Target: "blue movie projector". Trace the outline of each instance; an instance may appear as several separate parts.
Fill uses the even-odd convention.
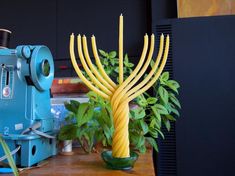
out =
[[[13,156],[16,164],[25,167],[31,166],[51,156],[56,154],[56,143],[53,119],[51,112],[50,97],[50,89],[54,76],[54,66],[52,54],[46,46],[36,46],[22,45],[14,49],[0,48],[0,133],[6,141],[11,151],[16,152]],[[0,146],[0,157],[5,154]]]

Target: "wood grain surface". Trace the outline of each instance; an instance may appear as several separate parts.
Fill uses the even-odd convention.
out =
[[[154,168],[152,158],[152,151],[150,150],[145,154],[139,154],[139,158],[135,164],[135,166],[132,170],[128,171],[111,170],[107,168],[101,158],[100,153],[96,153],[86,154],[77,147],[74,151],[74,155],[68,156],[58,155],[45,161],[45,164],[38,168],[28,169],[30,170],[24,170],[20,172],[20,176],[75,176],[79,175],[84,176],[90,176],[94,175],[99,176],[129,176],[133,175],[154,176]]]

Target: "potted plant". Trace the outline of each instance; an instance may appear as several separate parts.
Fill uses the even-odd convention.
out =
[[[91,151],[91,146],[92,146],[90,138],[93,138],[93,134],[94,135],[92,130],[90,130],[95,124],[92,123],[93,115],[93,106],[89,102],[85,103],[80,103],[74,100],[70,100],[70,102],[65,102],[65,106],[66,108],[69,112],[68,116],[65,118],[66,124],[62,126],[59,132],[58,139],[62,141],[65,141],[65,145],[73,143],[71,141],[76,139],[77,140],[78,140],[81,146],[84,150],[84,151],[89,152]]]
[[[86,85],[98,95],[110,103],[112,111],[112,116],[114,127],[114,132],[112,138],[112,151],[104,152],[102,153],[102,157],[106,164],[113,169],[128,169],[132,168],[134,163],[138,157],[137,154],[130,151],[129,126],[130,118],[129,111],[130,113],[129,103],[152,87],[154,83],[158,80],[163,70],[166,63],[169,50],[170,40],[169,35],[165,38],[163,34],[160,37],[159,51],[156,59],[150,72],[145,77],[145,74],[150,63],[154,50],[155,40],[154,33],[151,36],[150,46],[148,50],[148,35],[144,35],[144,47],[139,61],[132,73],[125,79],[124,74],[124,70],[123,45],[123,16],[120,14],[119,23],[119,43],[118,76],[118,81],[113,81],[111,77],[108,75],[103,66],[97,51],[95,35],[91,37],[92,50],[96,61],[96,66],[94,66],[89,55],[86,36],[81,37],[80,33],[77,37],[77,48],[79,57],[83,67],[90,79],[87,79],[82,72],[78,65],[74,51],[74,39],[75,37],[73,33],[70,36],[70,55],[72,64],[77,74]],[[153,134],[155,134],[158,130],[153,127],[149,129],[154,129]],[[160,107],[156,105],[155,109],[160,108]]]
[[[130,114],[129,133],[131,150],[135,150],[141,153],[146,153],[146,145],[149,144],[158,152],[158,148],[156,139],[160,137],[164,138],[164,134],[162,132],[162,124],[170,131],[170,121],[175,121],[179,115],[178,108],[180,108],[180,104],[176,96],[178,95],[179,84],[174,80],[169,80],[169,72],[164,72],[154,86],[153,94],[144,93],[137,97],[132,103],[135,105],[130,108]],[[112,144],[112,138],[114,130],[110,103],[92,91],[88,93],[89,100],[88,104],[90,109],[96,109],[91,117],[86,118],[86,123],[92,127],[93,133],[86,136],[88,147],[81,146],[88,154],[94,146],[94,142],[99,143],[104,147],[110,147]],[[101,61],[107,74],[114,79],[117,77],[118,71],[118,60],[116,51],[106,52],[102,50],[99,50],[101,57]],[[75,121],[83,117],[78,113],[79,105],[82,104],[73,100],[69,103],[64,104],[71,114],[65,119]],[[126,53],[124,63],[124,77],[127,77],[133,71],[131,67],[135,66],[130,61]],[[81,130],[80,126],[75,124],[76,125],[69,126],[66,132],[73,136],[73,139],[76,138],[76,132]],[[85,149],[89,147],[89,150]]]

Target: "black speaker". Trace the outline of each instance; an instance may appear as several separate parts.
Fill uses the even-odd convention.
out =
[[[235,40],[235,16],[219,16],[215,17],[207,17],[164,20],[153,22],[153,32],[157,34],[171,31],[171,48],[172,72],[173,78],[179,82],[181,86],[179,98],[182,106],[180,111],[181,116],[177,121],[173,130],[170,135],[166,137],[165,141],[160,139],[158,159],[156,162],[158,176],[171,176],[175,175],[182,176],[215,176],[219,175],[228,176],[234,175],[235,151],[235,110],[234,106],[235,100]]]

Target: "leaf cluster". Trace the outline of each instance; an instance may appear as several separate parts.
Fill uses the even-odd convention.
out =
[[[119,59],[117,57],[117,53],[116,51],[106,52],[102,50],[99,50],[99,51],[101,55],[101,62],[103,66],[105,71],[114,81],[115,78],[117,82],[119,82],[118,78],[119,70]],[[133,70],[132,69],[134,65],[134,64],[129,61],[128,54],[125,54],[123,64],[123,71],[124,79],[128,77]]]
[[[65,119],[67,123],[61,128],[58,136],[59,140],[78,140],[82,147],[85,152],[90,153],[92,150],[95,141],[102,142],[102,146],[108,146],[112,144],[112,135],[114,130],[111,115],[111,110],[110,106],[107,101],[106,101],[94,93],[91,90],[88,94],[89,100],[88,102],[80,103],[74,100],[70,100],[70,102],[65,102],[65,106],[69,113]]]
[[[136,147],[140,152],[144,152],[146,150],[145,145],[146,141],[153,146],[153,148],[158,152],[158,147],[155,139],[160,137],[164,138],[164,135],[162,131],[162,125],[164,125],[168,131],[170,131],[171,125],[171,121],[176,121],[176,119],[179,115],[178,109],[181,108],[180,103],[176,96],[178,94],[179,84],[174,80],[169,80],[169,72],[164,72],[161,76],[159,80],[154,87],[154,92],[155,96],[151,96],[150,94],[146,93],[140,95],[136,100],[137,104],[139,105],[139,109],[135,110],[141,112],[142,116],[141,117],[135,114],[135,116],[132,115],[130,120],[133,121],[134,118],[136,120],[130,123],[131,128],[130,129],[130,137],[131,141]],[[134,135],[134,140],[132,139]],[[139,130],[132,130],[137,129]]]

